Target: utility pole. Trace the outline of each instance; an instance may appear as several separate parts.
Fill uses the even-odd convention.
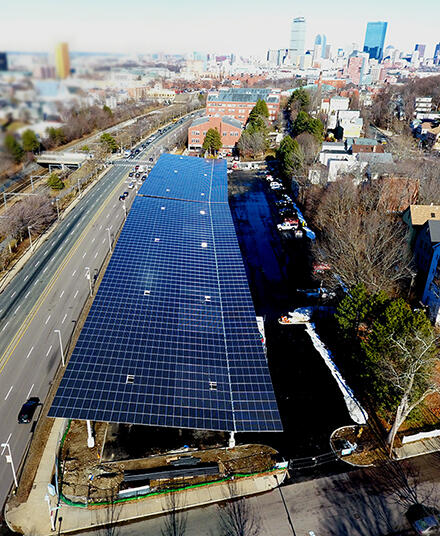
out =
[[[2,455],[3,454],[5,449],[7,449],[7,454],[5,454],[6,462],[12,465],[11,466],[14,482],[16,487],[18,487],[18,483],[15,469],[11,454],[11,451],[9,443],[2,443],[1,446],[3,449]]]
[[[110,228],[106,228],[106,231],[108,231],[109,250],[110,253],[112,253],[111,236],[110,232]]]
[[[85,267],[86,274],[85,275],[86,277],[89,281],[90,296],[91,298],[93,294],[92,289],[92,285],[90,269],[89,267]]]
[[[60,347],[62,362],[63,368],[65,365],[65,361],[63,348],[61,334],[60,330],[57,329],[53,331],[56,333],[58,333],[59,339]]]
[[[32,228],[32,225],[27,227],[29,235],[30,244],[30,248],[32,252],[33,250],[33,245],[31,235],[30,229]]]

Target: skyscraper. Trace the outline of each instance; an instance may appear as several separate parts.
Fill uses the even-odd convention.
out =
[[[305,42],[306,22],[304,17],[298,17],[293,19],[291,29],[291,33],[289,49],[289,55],[292,63],[298,63],[298,57],[304,54],[305,48]]]
[[[64,79],[68,77],[70,73],[70,63],[68,45],[67,43],[58,43],[55,49],[55,65],[56,69],[57,77],[61,79]]]
[[[0,71],[7,71],[8,69],[7,56],[6,52],[0,52]]]
[[[387,27],[388,22],[368,22],[366,32],[363,51],[368,53],[370,58],[373,58],[381,61],[383,57],[384,44]]]
[[[440,62],[440,43],[438,43],[435,48],[434,55],[434,64],[439,64]]]
[[[415,47],[415,51],[418,51],[419,53],[419,57],[420,59],[424,58],[426,47],[426,45],[424,44],[416,44]]]
[[[326,58],[326,45],[327,47],[326,35],[322,34],[318,34],[315,39],[315,46],[317,45],[321,45],[321,52],[322,50],[321,56],[322,58]]]

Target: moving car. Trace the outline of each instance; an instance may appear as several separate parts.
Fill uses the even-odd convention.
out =
[[[32,397],[27,400],[23,405],[18,415],[18,423],[30,423],[40,402],[38,397]]]
[[[282,223],[277,225],[277,229],[280,231],[287,231],[294,230],[294,226],[291,224],[285,221]]]

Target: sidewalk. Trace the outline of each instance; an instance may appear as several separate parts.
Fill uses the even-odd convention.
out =
[[[61,502],[60,507],[56,514],[57,518],[56,529],[59,529],[59,520],[62,516],[61,529],[63,533],[86,530],[88,528],[104,525],[112,520],[119,523],[162,514],[172,510],[174,501],[174,509],[189,508],[210,504],[231,498],[231,488],[228,483],[222,482],[183,491],[176,493],[172,502],[167,494],[131,500],[113,505],[108,508],[96,508],[74,507]],[[52,533],[48,505],[44,497],[48,494],[47,486],[51,481],[54,468],[55,455],[59,445],[59,439],[64,429],[63,419],[56,419],[46,444],[29,497],[25,503],[17,505],[13,496],[7,503],[5,507],[5,518],[11,529],[18,532],[35,536],[44,536]],[[286,470],[280,470],[258,476],[242,478],[234,481],[234,496],[252,495],[262,493],[274,489],[286,476]],[[51,497],[51,507],[55,508],[57,504],[57,497]]]

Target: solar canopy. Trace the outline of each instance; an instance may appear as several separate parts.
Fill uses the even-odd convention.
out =
[[[134,202],[50,410],[49,416],[159,426],[230,431],[281,431],[282,427],[234,227],[227,200],[226,163],[171,155],[162,155]],[[173,191],[162,193],[167,183]]]

